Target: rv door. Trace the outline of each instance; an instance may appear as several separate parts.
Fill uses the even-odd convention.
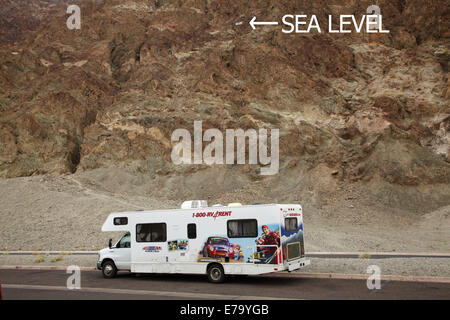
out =
[[[112,249],[113,251],[114,249],[114,259],[116,266],[119,270],[130,270],[131,266],[131,238],[130,233],[126,233],[116,244]]]

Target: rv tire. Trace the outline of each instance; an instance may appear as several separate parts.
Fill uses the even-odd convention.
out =
[[[117,272],[117,268],[112,260],[106,260],[102,265],[102,273],[104,278],[109,278],[107,279],[113,278],[116,276]]]
[[[224,281],[225,279],[225,275],[223,267],[220,264],[216,263],[215,263],[208,266],[207,271],[208,280],[213,283],[220,283]]]

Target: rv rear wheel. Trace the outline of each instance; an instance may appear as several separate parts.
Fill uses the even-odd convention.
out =
[[[215,283],[219,283],[223,282],[225,278],[225,274],[223,268],[220,264],[213,264],[208,268],[207,273],[209,281]]]
[[[107,261],[103,263],[102,268],[102,273],[104,278],[113,278],[115,277],[117,273],[117,269],[113,261]]]

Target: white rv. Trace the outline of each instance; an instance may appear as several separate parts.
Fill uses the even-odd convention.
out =
[[[102,226],[102,231],[121,231],[125,233],[113,247],[110,239],[109,248],[100,250],[97,268],[102,271],[105,278],[113,278],[120,269],[136,273],[167,273],[206,274],[211,282],[222,282],[226,275],[253,275],[283,271],[292,271],[309,264],[309,260],[305,259],[304,250],[302,207],[297,204],[271,204],[249,205],[231,204],[227,206],[215,205],[207,208],[206,201],[188,201],[183,203],[182,209],[126,212],[111,213]]]

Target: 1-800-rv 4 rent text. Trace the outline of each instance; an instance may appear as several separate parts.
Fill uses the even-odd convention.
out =
[[[302,207],[297,204],[265,204],[244,206],[236,203],[227,206],[217,205],[207,207],[206,201],[185,201],[180,209],[110,213],[102,227],[102,231],[119,231],[126,232],[113,247],[111,240],[108,248],[100,250],[97,267],[107,279],[114,277],[118,271],[123,270],[140,273],[206,274],[211,282],[222,282],[226,275],[253,275],[284,271],[292,271],[309,264],[309,260],[305,259],[303,230]]]

